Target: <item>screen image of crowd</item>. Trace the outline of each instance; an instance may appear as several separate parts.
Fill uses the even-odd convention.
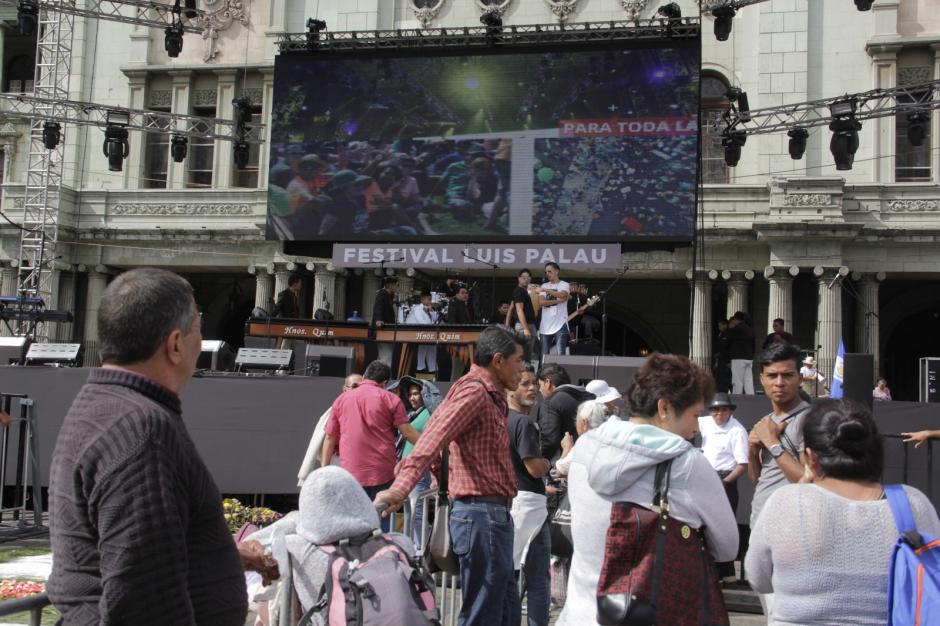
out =
[[[533,213],[533,235],[550,235],[560,230],[571,235],[630,237],[634,236],[689,237],[694,230],[694,216],[688,210],[695,198],[694,174],[696,166],[696,136],[680,137],[631,137],[627,142],[620,138],[574,138],[537,140],[535,146]]]
[[[513,145],[528,131],[557,131],[565,120],[598,119],[694,118],[698,103],[698,50],[682,48],[388,59],[314,58],[289,54],[277,58],[270,166],[268,238],[313,240],[409,238],[443,236],[500,237],[508,233]],[[594,176],[573,176],[574,157],[547,143],[532,161],[535,175],[533,221],[525,235],[554,236],[685,235],[690,229],[694,205],[695,167],[687,167],[697,156],[697,144],[686,137],[658,137],[650,149],[649,139],[623,135],[584,149],[602,153],[603,164]],[[670,167],[657,169],[654,182],[661,196],[652,202],[640,185],[632,185],[628,199],[616,200],[616,184],[627,173],[655,169],[659,160],[669,161]],[[579,193],[564,193],[579,181],[585,186]],[[574,217],[556,218],[569,211]],[[599,182],[604,188],[587,188]]]

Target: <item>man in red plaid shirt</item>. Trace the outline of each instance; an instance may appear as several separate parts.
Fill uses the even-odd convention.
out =
[[[428,467],[449,443],[449,493],[453,503],[449,527],[455,552],[459,558],[463,604],[458,622],[460,626],[510,626],[511,620],[512,594],[517,593],[513,572],[513,549],[514,529],[510,512],[512,500],[517,491],[517,481],[510,458],[506,390],[516,389],[524,371],[523,350],[524,338],[503,327],[491,326],[482,332],[475,349],[474,362],[469,372],[456,382],[433,415],[411,453],[399,466],[396,479],[390,488],[377,494],[375,504],[389,504],[387,514],[398,509]]]

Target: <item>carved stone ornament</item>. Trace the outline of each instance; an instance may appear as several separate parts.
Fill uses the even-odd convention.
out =
[[[576,7],[578,0],[546,0],[552,13],[555,15],[559,22],[565,22],[574,11]]]
[[[218,55],[217,40],[220,32],[226,30],[237,20],[244,26],[248,26],[249,22],[244,5],[248,0],[203,0],[204,9],[207,17],[202,21],[203,30],[202,37],[205,41],[204,53],[203,58],[207,62],[213,59]]]
[[[171,107],[172,90],[155,90],[150,92],[149,97],[149,106],[154,107]]]
[[[193,106],[215,106],[217,98],[217,89],[199,89],[193,91]]]
[[[410,7],[416,18],[421,24],[423,29],[430,28],[433,21],[438,15],[444,4],[444,0],[409,0]]]
[[[229,216],[252,215],[252,207],[247,204],[196,203],[156,204],[123,203],[114,205],[108,212],[113,215],[156,216]]]
[[[245,90],[246,97],[247,96],[253,104],[258,104],[262,103],[263,99],[263,88],[249,88]]]
[[[476,0],[477,5],[481,9],[483,13],[492,13],[501,18],[513,0]]]
[[[648,0],[621,0],[621,4],[623,8],[627,13],[630,20],[639,20],[648,3]]]
[[[897,73],[897,82],[899,86],[905,86],[929,82],[932,81],[932,68],[929,66],[920,66],[916,67],[898,68]]]
[[[936,212],[940,211],[940,200],[933,199],[931,200],[892,200],[887,202],[886,207],[889,212]]]
[[[830,206],[832,203],[830,194],[812,193],[806,194],[788,194],[784,196],[784,206],[805,207]]]
[[[710,11],[720,5],[728,4],[728,0],[699,0],[699,4],[702,12],[708,12],[708,15],[711,15]]]

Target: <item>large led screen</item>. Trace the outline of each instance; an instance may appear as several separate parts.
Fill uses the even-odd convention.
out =
[[[275,67],[268,208],[268,238],[281,240],[336,241],[687,240],[693,237],[698,151],[698,46],[607,50],[587,49],[547,52],[504,52],[471,56],[407,56],[371,58],[294,52],[278,56]]]

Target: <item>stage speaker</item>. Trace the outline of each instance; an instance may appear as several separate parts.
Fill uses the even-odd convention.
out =
[[[617,389],[624,394],[631,384],[636,371],[646,362],[647,357],[619,357],[606,356],[597,358],[595,378],[605,380],[609,385]]]
[[[234,370],[235,352],[225,341],[219,340],[202,340],[201,352],[196,366],[198,370],[219,371],[230,371]]]
[[[23,363],[28,349],[31,344],[31,339],[23,336],[16,336],[14,337],[0,337],[0,365],[17,365]]]
[[[238,371],[263,370],[273,370],[288,374],[292,373],[294,356],[293,350],[286,349],[271,349],[239,348],[235,361]]]
[[[81,365],[82,343],[33,343],[29,348],[26,355],[26,365],[48,365],[74,367]]]
[[[350,346],[328,346],[313,344],[307,344],[306,349],[306,355],[305,362],[308,375],[313,375],[337,377],[345,377],[352,373],[354,358],[354,348]]]
[[[562,366],[569,375],[572,384],[579,385],[583,385],[595,378],[594,374],[595,370],[595,361],[596,357],[590,356],[566,355],[556,355],[550,354],[543,356],[543,366],[551,363],[555,363]]]
[[[843,363],[844,368],[843,377],[843,397],[860,403],[871,409],[873,408],[873,399],[872,392],[874,384],[874,366],[872,354],[852,353],[845,353]]]
[[[248,348],[269,349],[273,349],[277,342],[277,337],[258,337],[246,335],[244,337],[244,347]]]
[[[569,351],[570,355],[587,356],[599,356],[601,352],[601,344],[595,341],[587,341],[583,342],[569,344]]]

